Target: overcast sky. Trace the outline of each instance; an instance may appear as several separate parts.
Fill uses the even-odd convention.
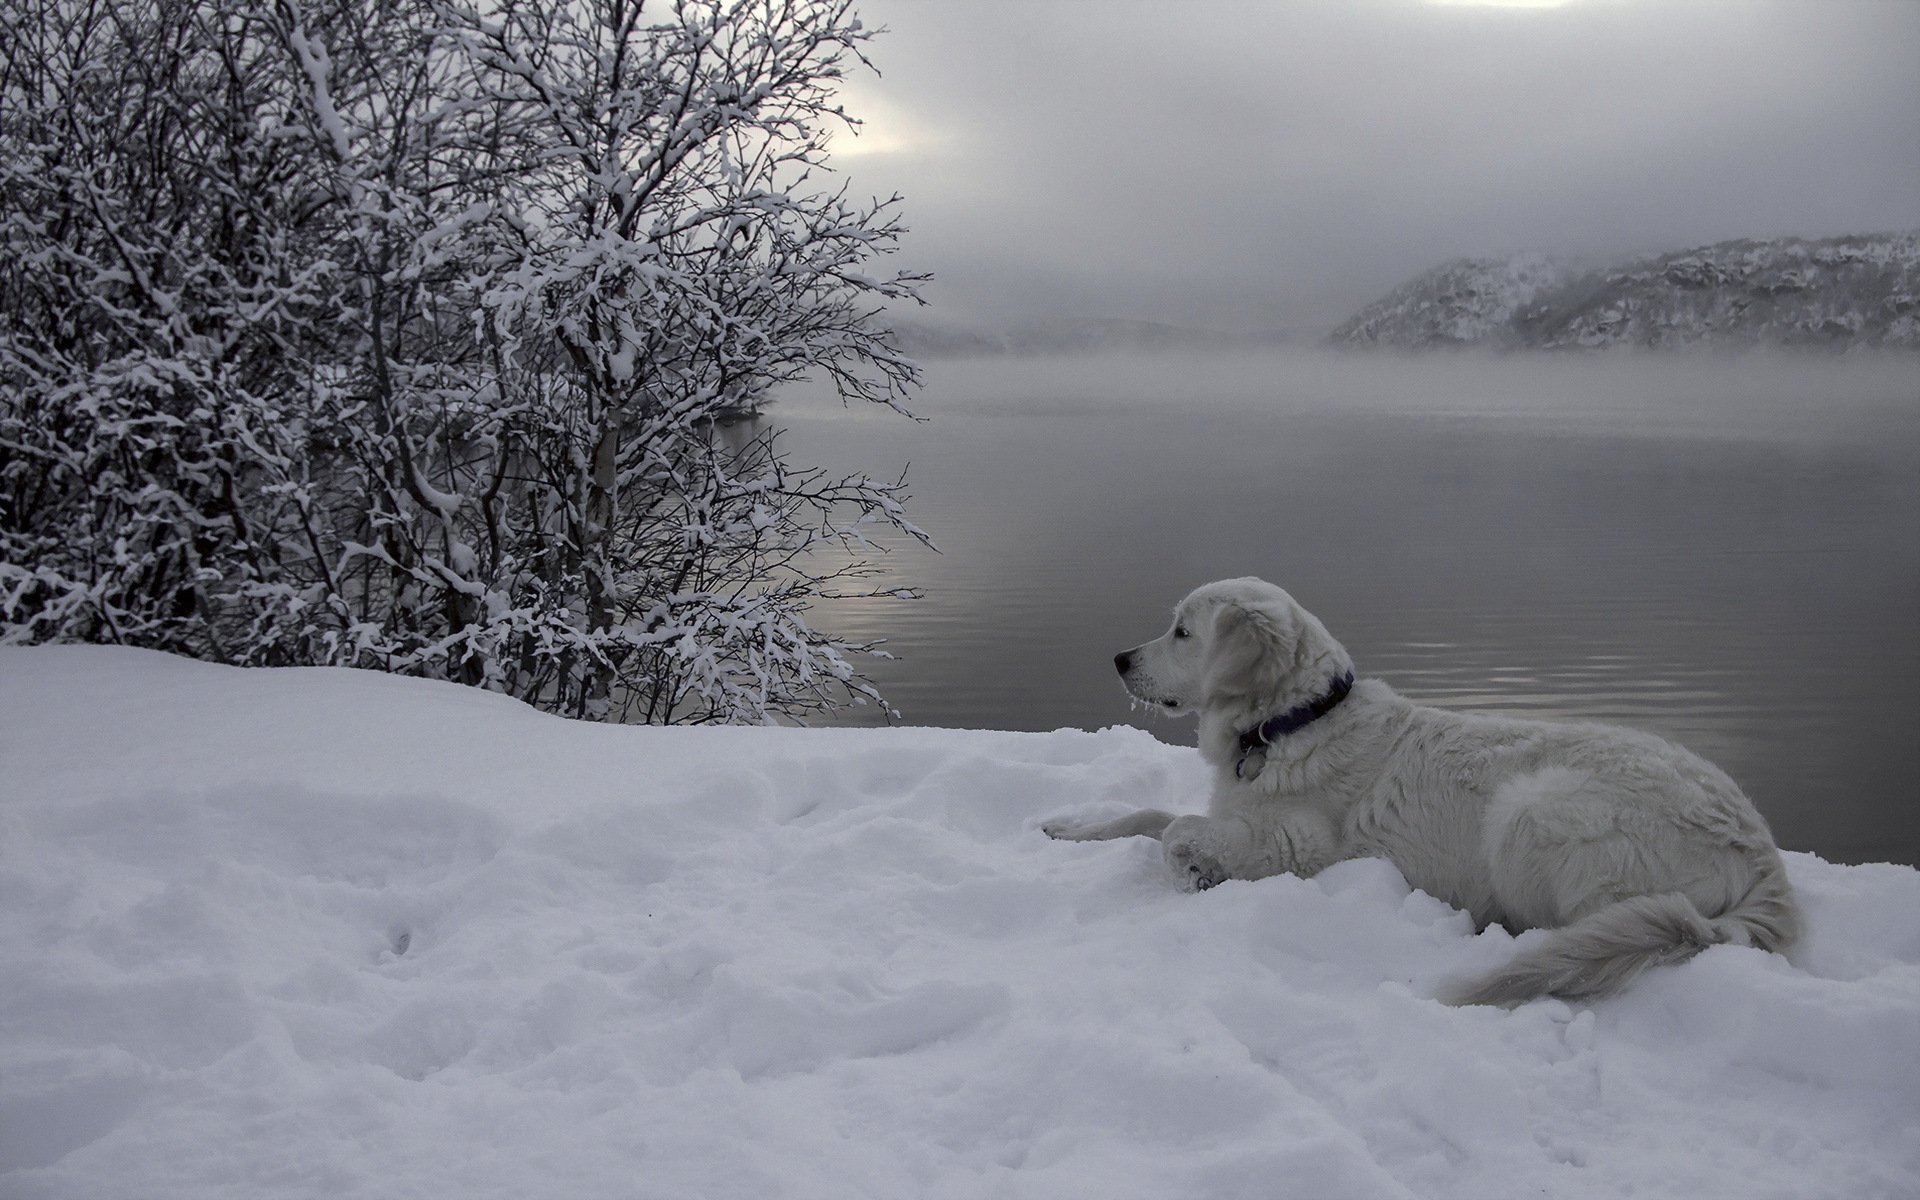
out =
[[[904,192],[911,234],[902,263],[935,271],[934,314],[955,320],[1043,314],[1148,318],[1201,326],[1321,333],[1381,292],[1448,257],[1520,248],[1609,257],[1740,237],[1811,236],[1920,227],[1920,0],[1573,0],[1549,7],[1391,0],[860,0],[863,19],[891,30],[872,50],[884,77],[854,80],[843,94],[866,132],[836,141],[835,162],[859,191]]]

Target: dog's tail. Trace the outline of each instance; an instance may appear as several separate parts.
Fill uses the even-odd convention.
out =
[[[1799,912],[1783,870],[1776,859],[1743,898],[1722,915],[1709,919],[1682,893],[1669,893],[1623,899],[1553,932],[1542,942],[1484,977],[1455,981],[1442,987],[1438,996],[1446,1004],[1512,1006],[1547,995],[1572,1000],[1594,999],[1617,992],[1649,967],[1682,962],[1711,944],[1730,943],[1777,951],[1786,949],[1799,935]]]

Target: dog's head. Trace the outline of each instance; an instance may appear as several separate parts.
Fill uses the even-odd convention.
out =
[[[1170,714],[1215,713],[1255,717],[1285,710],[1323,694],[1329,681],[1352,670],[1351,658],[1318,621],[1282,589],[1254,577],[1208,583],[1191,593],[1176,607],[1171,628],[1159,638],[1115,655],[1115,664],[1130,695]]]

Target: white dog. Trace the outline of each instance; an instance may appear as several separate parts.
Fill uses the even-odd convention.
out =
[[[1180,602],[1168,634],[1115,656],[1131,695],[1173,714],[1198,713],[1200,750],[1216,774],[1207,816],[1145,811],[1093,825],[1053,820],[1042,828],[1055,839],[1092,840],[1138,835],[1158,837],[1175,876],[1191,888],[1288,872],[1309,876],[1342,859],[1376,855],[1394,863],[1412,886],[1468,911],[1478,923],[1559,931],[1488,977],[1445,988],[1448,1003],[1513,1005],[1539,996],[1596,997],[1617,990],[1650,965],[1679,961],[1722,941],[1782,951],[1797,937],[1801,916],[1765,821],[1732,781],[1711,764],[1657,737],[1621,728],[1461,714],[1415,704],[1375,679],[1354,680],[1348,652],[1282,589],[1252,577],[1205,585]]]

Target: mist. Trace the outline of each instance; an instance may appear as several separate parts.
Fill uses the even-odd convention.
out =
[[[1604,260],[1735,238],[1824,235],[1920,227],[1920,4],[1578,0],[1548,9],[1417,3],[958,3],[873,0],[861,12],[890,30],[876,50],[882,78],[862,74],[844,89],[848,110],[867,124],[836,144],[836,162],[856,191],[902,192],[913,235],[903,258],[937,275],[928,293],[936,317],[966,319],[1055,314],[1146,319],[1225,330],[1284,329],[1318,337],[1372,298],[1429,266],[1456,256],[1532,249]]]

